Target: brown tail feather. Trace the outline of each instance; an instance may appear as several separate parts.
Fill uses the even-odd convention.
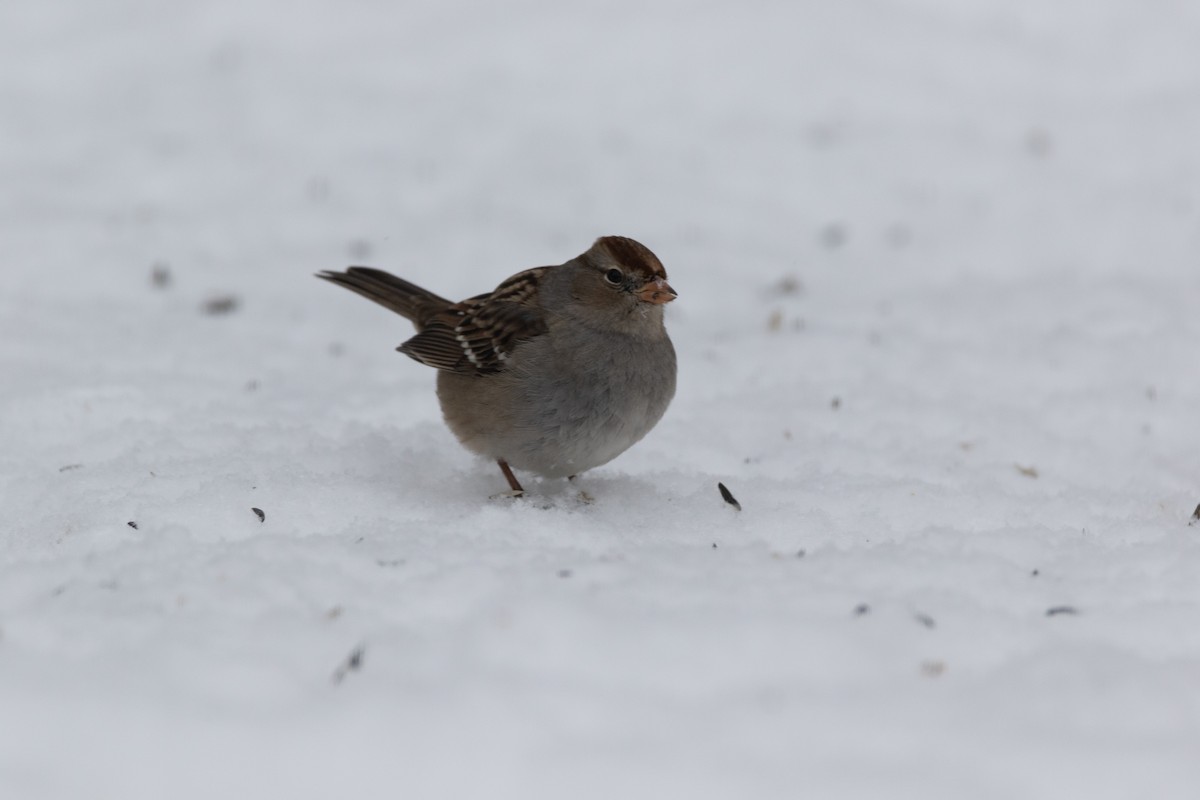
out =
[[[336,284],[359,294],[414,322],[418,328],[423,328],[432,315],[451,306],[452,302],[382,270],[364,267],[350,267],[344,272],[325,271],[317,274],[318,277]]]

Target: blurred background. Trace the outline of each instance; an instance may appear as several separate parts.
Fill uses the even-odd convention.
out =
[[[794,796],[797,785],[834,797],[1168,797],[1197,784],[1200,549],[1180,535],[1200,496],[1200,265],[1200,5],[1179,0],[509,1],[56,1],[0,4],[0,694],[0,780],[22,796],[213,796],[210,783],[172,781],[180,770],[249,787],[284,774],[297,797],[387,787],[397,741],[407,748],[410,787],[561,797],[564,784],[622,797],[621,779],[687,796]],[[680,296],[667,315],[681,364],[674,406],[646,441],[587,480],[598,505],[581,511],[561,487],[541,485],[550,508],[495,508],[495,471],[464,454],[441,425],[429,372],[392,351],[411,332],[405,322],[311,276],[352,263],[383,267],[450,298],[479,294],[524,267],[565,262],[607,233],[635,237],[660,255]],[[328,672],[359,642],[371,643],[357,694],[328,695]],[[727,482],[746,510],[734,518],[715,490]],[[331,741],[354,778],[321,767]],[[202,757],[227,755],[210,775]]]
[[[603,233],[624,232],[669,252],[678,270],[734,283],[750,269],[855,271],[866,280],[948,281],[969,272],[1010,279],[1053,272],[1065,276],[1181,272],[1197,244],[1195,136],[1200,132],[1193,47],[1199,13],[1186,3],[882,0],[855,2],[644,3],[298,2],[196,2],[173,6],[135,0],[89,3],[12,4],[4,10],[3,147],[4,259],[91,274],[112,260],[140,270],[161,259],[198,281],[259,280],[354,260],[461,274],[465,290],[528,263],[559,263]]]

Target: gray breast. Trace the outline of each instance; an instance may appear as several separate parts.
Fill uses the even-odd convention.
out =
[[[502,373],[481,377],[439,372],[438,394],[448,426],[468,449],[491,458],[504,458],[511,466],[547,477],[566,477],[609,462],[645,436],[661,418],[674,395],[676,379],[675,351],[666,335],[650,338],[619,335],[595,336],[593,331],[559,329],[556,334],[525,341]]]

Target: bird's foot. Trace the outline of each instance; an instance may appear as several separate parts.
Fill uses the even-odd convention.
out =
[[[506,460],[502,459],[497,459],[497,463],[505,477],[512,491],[492,496],[492,499],[503,497],[514,498],[524,496],[525,492],[522,486],[516,478]]]

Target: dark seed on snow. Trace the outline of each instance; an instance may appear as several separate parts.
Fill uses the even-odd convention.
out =
[[[230,295],[223,295],[210,298],[202,305],[202,311],[206,314],[212,316],[217,316],[229,314],[237,310],[239,304],[239,300],[236,296]]]
[[[252,512],[260,519],[260,523],[265,522],[265,514],[263,510],[256,507],[252,507]]]
[[[335,671],[332,677],[333,683],[337,684],[341,682],[349,672],[359,670],[362,666],[365,649],[365,646],[359,646],[352,651],[346,659]]]
[[[725,502],[735,507],[736,510],[740,511],[741,509],[740,503],[736,500],[728,488],[724,484],[719,482],[718,487],[721,495]]]
[[[161,262],[157,262],[152,266],[151,277],[151,282],[154,287],[158,289],[165,289],[171,284],[171,275],[167,264]]]

